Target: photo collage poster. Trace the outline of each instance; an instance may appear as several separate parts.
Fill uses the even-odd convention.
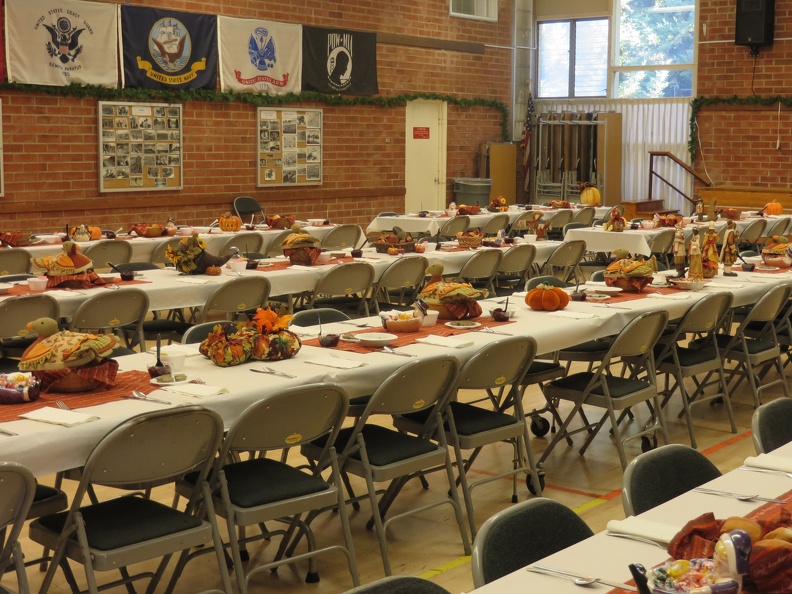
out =
[[[258,187],[265,187],[291,185],[320,185],[322,181],[322,109],[282,109],[258,108],[258,119],[257,153],[258,157]]]
[[[159,104],[111,102],[99,102],[99,192],[130,191],[178,190],[183,188],[182,169],[182,106],[178,104]]]
[[[4,197],[4,172],[3,149],[3,141],[2,118],[2,103],[0,100],[0,197]]]

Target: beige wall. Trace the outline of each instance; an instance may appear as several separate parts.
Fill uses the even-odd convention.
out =
[[[612,9],[612,0],[536,0],[536,16],[537,20],[544,20],[556,18],[589,17],[592,16],[610,16]]]

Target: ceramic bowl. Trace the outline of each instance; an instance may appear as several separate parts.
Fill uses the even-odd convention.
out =
[[[676,279],[669,279],[678,289],[687,290],[698,290],[702,288],[706,285],[708,281],[704,280],[677,279]]]
[[[396,335],[387,333],[361,333],[357,335],[357,337],[363,346],[372,347],[385,347],[398,338]]]
[[[439,316],[439,312],[435,310],[430,310],[424,315],[422,326],[425,327],[431,327],[436,325]]]
[[[184,236],[188,237],[193,235],[194,231],[194,227],[182,227],[178,229],[178,233],[180,236]]]
[[[48,280],[45,276],[40,278],[31,278],[26,281],[31,292],[42,292],[47,289]]]
[[[391,332],[415,332],[419,330],[422,325],[422,318],[411,318],[413,319],[401,320],[389,320],[383,319],[383,328]]]
[[[324,223],[324,219],[309,218],[308,220],[308,224],[312,226],[322,226]]]
[[[210,227],[199,227],[195,226],[197,227],[193,227],[194,232],[197,233],[202,234],[206,234],[210,232],[212,228]]]
[[[655,225],[654,221],[641,221],[641,227],[644,229],[650,230],[655,228]]]

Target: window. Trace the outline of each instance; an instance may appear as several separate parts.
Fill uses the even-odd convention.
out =
[[[538,24],[538,85],[537,94],[539,98],[566,98],[603,97],[607,95],[608,57],[608,19],[574,19],[554,22],[542,22]]]
[[[498,0],[450,0],[450,14],[453,16],[479,19],[484,20],[497,21],[498,17]]]
[[[616,97],[632,98],[691,97],[693,93],[694,38],[695,24],[695,0],[619,0],[618,53],[617,65],[614,69],[614,86]]]

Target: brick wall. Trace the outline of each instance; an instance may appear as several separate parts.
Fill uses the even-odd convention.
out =
[[[97,108],[96,100],[47,96],[2,90],[5,196],[0,199],[1,229],[54,230],[66,223],[84,222],[111,229],[124,228],[136,222],[162,222],[172,216],[180,223],[205,224],[230,207],[234,196],[253,195],[272,213],[295,213],[304,218],[329,215],[339,222],[367,223],[376,212],[402,209],[404,192],[405,107],[339,107],[308,103],[299,105],[324,109],[323,184],[319,186],[256,188],[256,107],[240,104],[216,103],[183,103],[184,190],[176,191],[98,193]],[[146,6],[167,6],[173,9],[401,34],[428,38],[507,46],[510,42],[510,2],[502,2],[498,24],[448,17],[448,0],[417,0],[388,4],[364,0],[319,3],[300,0],[260,4],[241,1],[217,3],[152,1]],[[484,54],[379,43],[377,48],[380,95],[393,96],[405,93],[438,93],[463,98],[479,97],[510,102],[510,51],[487,46]],[[480,142],[500,141],[500,112],[482,107],[466,109],[448,106],[448,196],[454,177],[477,177],[477,153]]]
[[[768,106],[720,105],[703,108],[697,117],[702,151],[697,154],[696,169],[701,173],[707,171],[716,185],[723,186],[782,188],[792,187],[792,111],[783,107],[779,116],[778,103]],[[734,0],[700,0],[698,95],[702,97],[762,97],[789,96],[792,70],[792,0],[775,0],[775,44],[762,49],[756,61],[749,55],[749,48],[734,45],[736,7]]]

